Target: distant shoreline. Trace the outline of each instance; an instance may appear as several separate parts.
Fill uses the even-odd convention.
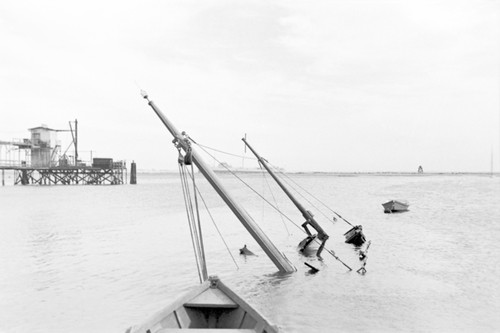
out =
[[[314,175],[337,176],[416,176],[420,177],[429,176],[454,176],[458,175],[477,176],[499,176],[500,174],[498,171],[493,173],[489,172],[427,172],[423,173],[411,172],[389,172],[391,171],[383,172],[341,172],[319,171],[283,171],[287,174],[306,175]],[[138,173],[145,174],[176,174],[179,172],[176,170],[138,170]],[[235,171],[236,174],[259,174],[255,172],[249,172]],[[228,172],[220,173],[218,171],[217,174],[231,174]]]

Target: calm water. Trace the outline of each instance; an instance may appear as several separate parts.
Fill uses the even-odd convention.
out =
[[[373,241],[368,254],[367,275],[356,274],[360,264],[353,246],[343,243],[343,234],[349,226],[340,220],[335,223],[328,222],[317,212],[316,217],[330,235],[327,246],[354,270],[350,272],[326,252],[323,262],[297,255],[296,245],[304,235],[295,225],[281,219],[272,209],[237,180],[224,174],[222,181],[274,242],[298,268],[298,272],[287,276],[277,276],[275,267],[224,204],[199,176],[199,184],[212,214],[238,264],[237,269],[206,213],[202,215],[209,273],[216,275],[285,332],[500,332],[499,244],[500,228],[500,178],[476,175],[374,176],[292,175],[293,179],[351,222],[364,225],[365,235]],[[139,174],[139,185],[109,186],[0,187],[0,332],[123,332],[127,327],[140,322],[198,282],[179,180],[177,174]],[[298,225],[302,222],[301,216],[269,179],[259,175],[243,175],[244,180],[272,201],[272,193],[281,209]],[[407,199],[411,204],[409,213],[384,215],[381,203],[394,198]],[[238,250],[244,243],[259,256],[245,258],[238,255]],[[321,269],[316,275],[308,274],[304,260]],[[313,207],[300,199],[307,208]]]

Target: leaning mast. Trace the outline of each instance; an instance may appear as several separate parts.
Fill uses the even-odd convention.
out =
[[[307,220],[312,220],[316,222],[313,217],[312,213],[304,208],[300,202],[296,200],[296,199],[275,174],[268,165],[266,160],[261,157],[250,145],[245,138],[241,139],[252,152],[256,157],[260,163],[261,163],[271,176],[294,204],[299,210],[303,216]]]
[[[143,96],[154,111],[173,136],[176,147],[182,149],[185,153],[190,155],[193,162],[211,185],[229,207],[235,215],[272,261],[281,273],[291,273],[297,270],[275,246],[267,236],[250,216],[229,194],[220,182],[210,167],[208,167],[198,154],[196,150],[191,145],[188,136],[183,132],[179,132],[154,103],[153,101],[149,100],[148,95],[142,90]]]

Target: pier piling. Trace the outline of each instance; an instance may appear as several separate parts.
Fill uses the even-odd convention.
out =
[[[136,173],[136,163],[133,161],[131,164],[131,171],[130,180],[130,184],[137,184]]]

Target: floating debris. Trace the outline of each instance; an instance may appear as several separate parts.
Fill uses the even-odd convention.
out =
[[[247,248],[246,244],[245,243],[244,247],[239,250],[241,255],[255,255],[254,253]]]
[[[362,261],[362,265],[360,269],[357,270],[357,273],[364,275],[367,271],[365,267],[367,263],[367,256],[368,250],[371,244],[371,241],[369,241],[365,250],[360,250],[359,253],[359,260]]]
[[[354,245],[357,246],[361,246],[366,240],[362,230],[362,226],[361,225],[357,225],[352,228],[343,235],[346,237],[345,243],[349,243]]]
[[[313,274],[317,273],[320,270],[315,267],[305,262],[303,263],[311,269],[308,272],[308,273]]]

